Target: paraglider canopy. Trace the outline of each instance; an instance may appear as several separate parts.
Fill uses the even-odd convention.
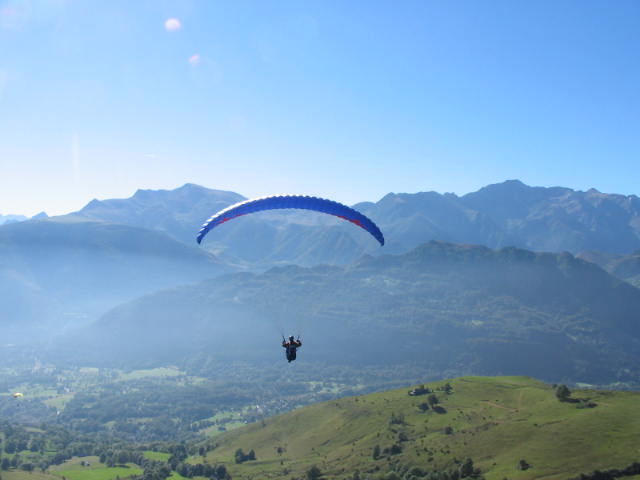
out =
[[[316,211],[336,216],[352,223],[362,228],[371,234],[382,246],[385,242],[383,234],[376,224],[366,216],[354,209],[338,202],[317,197],[301,195],[276,195],[248,200],[235,204],[216,213],[203,224],[197,236],[197,242],[200,243],[210,230],[228,221],[243,215],[265,210],[278,209],[303,209]]]
[[[13,398],[18,398],[23,397],[23,393],[19,392],[16,392],[12,394]]]

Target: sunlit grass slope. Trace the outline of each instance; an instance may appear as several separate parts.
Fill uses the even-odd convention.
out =
[[[598,469],[622,468],[640,459],[640,393],[585,390],[575,391],[571,397],[589,399],[598,406],[591,408],[577,408],[577,403],[559,402],[553,387],[527,377],[466,377],[448,381],[454,390],[449,394],[435,391],[442,408],[439,413],[433,409],[422,412],[418,406],[427,401],[428,395],[409,396],[406,389],[340,399],[310,406],[229,432],[211,440],[217,447],[206,456],[209,463],[225,463],[234,479],[300,477],[314,464],[331,479],[350,479],[356,469],[364,476],[388,471],[392,464],[412,465],[428,471],[457,468],[456,462],[470,458],[487,479],[567,478]],[[233,455],[240,447],[246,453],[254,449],[258,460],[235,464]],[[376,445],[383,451],[395,444],[401,446],[402,452],[394,455],[384,454],[376,460],[371,456]],[[517,469],[520,460],[524,460],[532,467],[524,470]],[[433,391],[446,381],[424,385]]]

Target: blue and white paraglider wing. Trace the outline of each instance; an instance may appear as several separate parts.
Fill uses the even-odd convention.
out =
[[[216,213],[203,224],[197,236],[197,240],[199,244],[209,231],[228,221],[240,216],[265,210],[280,209],[303,209],[316,211],[336,216],[352,223],[362,228],[371,234],[383,246],[385,242],[384,237],[381,231],[375,223],[363,214],[352,208],[335,201],[311,196],[297,195],[277,195],[248,200],[235,204]]]

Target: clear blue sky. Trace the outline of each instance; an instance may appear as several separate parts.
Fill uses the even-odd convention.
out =
[[[330,197],[349,203],[378,199],[389,192],[439,191],[463,194],[514,177],[532,185],[560,185],[583,190],[593,187],[605,192],[640,194],[640,0],[556,0],[284,1],[0,0],[0,212],[31,215],[43,210],[53,215],[76,210],[93,198],[129,197],[138,188],[174,188],[188,182],[253,196],[274,193],[307,193]]]

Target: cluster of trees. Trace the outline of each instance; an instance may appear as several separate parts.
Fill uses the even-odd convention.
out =
[[[389,447],[385,447],[384,449],[381,449],[380,445],[375,445],[372,452],[372,457],[375,461],[385,456],[396,455],[402,453],[402,447],[399,442],[393,444]]]
[[[475,467],[472,459],[468,458],[463,461],[457,461],[457,467],[452,469],[440,471],[428,471],[416,466],[399,464],[391,465],[390,471],[375,473],[362,473],[359,471],[355,471],[350,479],[355,480],[459,480],[464,479],[483,480],[480,469]],[[311,478],[307,471],[307,479]],[[322,477],[313,477],[317,479]]]
[[[408,394],[410,396],[419,396],[431,393],[431,390],[423,385],[421,385],[409,391]]]
[[[4,453],[11,454],[27,450],[34,452],[44,452],[45,442],[41,436],[30,435],[25,431],[20,430],[9,436],[7,440],[4,443]]]
[[[232,478],[229,474],[224,466],[220,465],[198,464],[193,465],[181,462],[174,469],[169,462],[155,460],[144,459],[143,465],[139,465],[144,469],[141,480],[164,480],[171,476],[173,471],[187,478],[192,478],[198,476],[203,476],[210,480],[231,480]]]
[[[423,402],[418,405],[418,407],[421,411],[425,412],[426,411],[430,408],[435,410],[437,406],[440,402],[438,398],[435,394],[432,393],[427,397],[426,402]]]
[[[237,449],[234,455],[235,461],[238,464],[243,463],[247,461],[251,461],[256,460],[256,457],[255,452],[252,448],[249,453],[245,454],[243,450],[240,448],[238,449]]]
[[[231,477],[227,471],[226,467],[222,465],[196,464],[180,463],[175,469],[176,472],[184,477],[191,478],[198,476],[202,476],[214,480],[230,480]]]
[[[150,460],[145,464],[141,480],[164,480],[171,476],[171,469],[169,465],[165,462],[157,461]],[[132,478],[136,478],[135,476]]]
[[[589,474],[582,474],[578,477],[573,478],[569,480],[613,480],[622,477],[640,475],[640,462],[634,462],[624,469],[611,469],[602,471],[596,470]]]
[[[153,460],[146,457],[143,450],[148,447],[141,446],[134,450],[129,449],[109,450],[100,454],[100,462],[105,463],[108,467],[129,463],[135,464],[143,469],[143,480],[162,480],[169,477],[174,471],[187,478],[192,478],[196,476],[203,476],[212,480],[230,480],[231,478],[224,466],[220,465],[200,464],[192,464],[184,462],[190,455],[194,455],[196,451],[200,454],[206,453],[207,449],[203,446],[198,449],[193,445],[180,444],[166,445],[162,446],[170,456],[167,461]]]
[[[423,385],[421,385],[409,391],[408,394],[410,396],[419,396],[429,394],[434,391]],[[436,391],[442,391],[448,395],[452,393],[453,389],[449,382],[444,383],[446,384],[436,387]]]
[[[99,455],[99,461],[109,467],[114,467],[118,465],[124,465],[128,463],[133,463],[139,466],[144,467],[147,463],[147,459],[142,451],[138,450],[132,450],[125,448],[116,450],[112,449],[103,450]]]
[[[5,471],[18,468],[22,469],[26,471],[33,471],[37,466],[32,462],[27,460],[26,462],[18,453],[10,458],[8,457],[3,457],[0,463],[1,469]]]
[[[452,393],[453,392],[453,388],[448,381],[445,384],[436,388],[437,391],[441,391],[448,395]]]

